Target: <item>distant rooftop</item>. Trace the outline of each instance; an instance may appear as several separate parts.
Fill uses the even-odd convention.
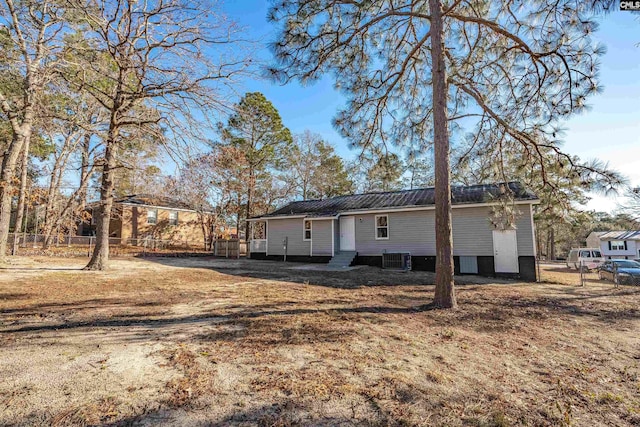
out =
[[[137,194],[133,195],[129,195],[121,198],[117,198],[114,202],[128,204],[144,206],[152,206],[177,209],[194,210],[193,207],[186,203],[176,199],[164,196],[160,196],[148,194]]]
[[[343,212],[374,209],[390,209],[394,208],[430,206],[435,204],[435,192],[433,187],[419,189],[383,192],[377,192],[340,196],[319,200],[309,200],[293,202],[275,211],[259,218],[265,218],[281,216],[303,215],[312,217],[333,216]],[[454,205],[488,203],[505,192],[508,187],[516,201],[535,201],[539,198],[532,192],[526,189],[518,182],[507,182],[509,183],[486,184],[467,186],[453,186],[451,191],[452,195],[452,202]]]
[[[640,230],[628,230],[624,231],[617,231],[603,232],[597,236],[602,240],[640,240]]]

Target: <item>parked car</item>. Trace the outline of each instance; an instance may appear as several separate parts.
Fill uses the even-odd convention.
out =
[[[582,266],[589,270],[598,268],[604,261],[600,249],[596,248],[575,248],[570,251],[566,262],[567,268],[573,268],[578,269]]]
[[[618,259],[612,259],[604,262],[599,269],[598,275],[601,280],[608,280],[616,283],[616,271],[617,273],[617,283],[622,284],[640,284],[640,263],[632,260]]]

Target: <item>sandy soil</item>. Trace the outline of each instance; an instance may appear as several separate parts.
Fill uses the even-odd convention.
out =
[[[264,425],[455,425],[486,426],[527,425],[640,425],[640,289],[592,281],[579,288],[576,274],[557,266],[544,266],[542,284],[528,284],[471,277],[458,277],[459,311],[432,310],[428,303],[433,295],[433,274],[421,272],[399,273],[370,268],[341,272],[290,269],[297,264],[203,258],[119,259],[108,272],[79,271],[87,259],[18,258],[0,271],[0,425]]]

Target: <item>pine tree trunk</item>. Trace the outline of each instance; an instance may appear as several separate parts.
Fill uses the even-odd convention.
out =
[[[241,194],[239,191],[237,194],[237,207],[236,224],[237,222],[236,229],[236,233],[239,240],[239,235],[241,220],[241,210],[242,212],[241,205]]]
[[[0,174],[0,261],[4,260],[7,254],[8,238],[12,206],[12,198],[14,190],[14,186],[13,181],[19,156],[26,140],[30,138],[31,132],[31,125],[23,123],[22,129],[27,129],[19,133],[14,131],[12,139],[2,161],[2,168]]]
[[[113,207],[115,182],[115,171],[117,151],[117,132],[112,127],[106,141],[105,156],[101,180],[100,199],[101,200],[99,209],[94,209],[93,214],[98,213],[98,217],[96,223],[96,238],[95,247],[91,259],[84,270],[104,270],[108,267],[109,251],[109,233],[111,212]]]
[[[555,236],[555,232],[553,227],[550,227],[550,260],[555,262],[556,258],[556,249]]]
[[[16,219],[14,225],[14,237],[13,241],[12,256],[17,254],[18,239],[19,233],[22,229],[22,225],[24,218],[24,214],[26,202],[26,196],[28,176],[28,166],[29,154],[30,138],[25,138],[23,149],[23,153],[21,177],[19,195],[16,215]]]
[[[249,173],[249,182],[247,196],[246,215],[246,219],[249,219],[251,216],[252,203],[253,195],[255,188],[255,176],[253,168],[250,168]],[[245,221],[245,240],[247,240],[249,235],[249,221]],[[238,240],[240,237],[238,231]]]
[[[434,144],[435,166],[435,223],[436,245],[436,278],[434,306],[441,308],[455,308],[457,305],[454,286],[453,238],[452,233],[450,168],[448,124],[447,117],[447,89],[444,56],[443,31],[443,21],[440,0],[429,0],[431,16],[431,48],[432,70]]]

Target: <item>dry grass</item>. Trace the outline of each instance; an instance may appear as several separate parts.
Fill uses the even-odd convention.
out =
[[[0,425],[252,425],[275,426],[302,425],[439,425],[492,426],[525,425],[640,425],[640,289],[595,283],[580,289],[571,274],[548,266],[542,279],[561,283],[526,284],[462,277],[459,288],[459,311],[431,310],[428,305],[433,293],[431,273],[398,273],[368,268],[343,273],[287,269],[291,265],[280,263],[202,259],[118,260],[110,273],[73,271],[82,261],[25,258],[0,274]]]

